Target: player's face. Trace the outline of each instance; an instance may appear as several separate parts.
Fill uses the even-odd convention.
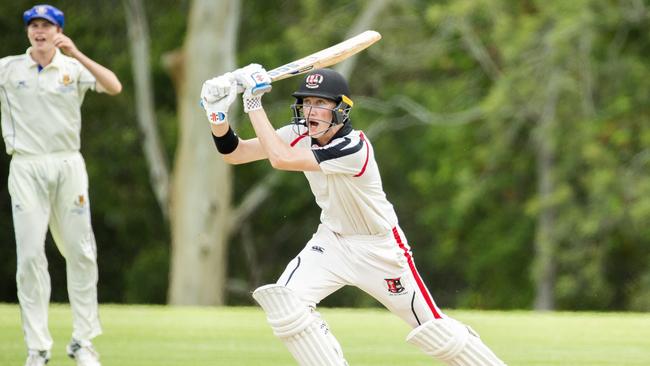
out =
[[[33,49],[36,51],[46,52],[54,49],[54,44],[53,42],[54,36],[61,32],[61,29],[57,26],[44,19],[40,19],[36,18],[30,22],[27,27],[27,32],[28,38]]]
[[[332,110],[337,104],[333,101],[318,97],[305,97],[303,101],[303,113],[309,129],[309,136],[319,136],[326,132],[330,128],[332,120]]]

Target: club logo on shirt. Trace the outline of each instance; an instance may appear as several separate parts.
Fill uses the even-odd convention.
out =
[[[74,207],[73,206],[72,211],[78,214],[81,214],[86,210],[88,203],[86,198],[84,194],[77,196],[77,197],[73,203]]]
[[[64,84],[62,85],[67,86],[71,84],[72,83],[72,79],[69,74],[64,74],[62,77],[61,84]]]
[[[388,291],[393,294],[397,294],[402,293],[405,289],[401,283],[401,278],[394,278],[392,279],[385,279],[386,283],[387,283]]]
[[[65,94],[73,92],[76,89],[74,84],[74,80],[70,74],[64,73],[66,74],[61,75],[61,77],[58,81],[59,85],[56,90],[61,93],[65,93]]]
[[[21,89],[28,88],[28,85],[26,80],[21,80],[17,82],[16,89]]]

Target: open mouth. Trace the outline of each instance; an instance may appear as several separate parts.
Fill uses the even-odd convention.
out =
[[[329,131],[332,126],[333,126],[332,122],[326,121],[316,118],[299,118],[292,121],[297,127],[294,131],[298,134],[304,134],[306,131],[309,136],[313,137],[317,136],[321,136]],[[306,127],[307,131],[304,130]]]
[[[311,128],[316,128],[320,126],[322,124],[327,125],[331,124],[330,123],[320,119],[316,118],[309,118],[307,121],[308,126]]]

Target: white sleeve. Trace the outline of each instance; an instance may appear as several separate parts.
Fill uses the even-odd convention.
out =
[[[79,63],[80,70],[78,78],[78,87],[79,95],[82,96],[89,90],[97,91],[102,92],[101,88],[96,88],[97,86],[96,79],[84,66]]]

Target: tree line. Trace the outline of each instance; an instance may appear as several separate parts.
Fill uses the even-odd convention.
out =
[[[280,3],[256,1],[127,1],[85,2],[68,0],[54,3],[66,13],[66,32],[81,50],[116,71],[125,88],[117,99],[88,94],[83,107],[82,151],[87,160],[100,275],[99,296],[101,302],[146,303],[251,304],[249,290],[276,279],[286,263],[300,250],[318,223],[318,211],[300,174],[274,174],[266,162],[232,168],[222,166],[210,141],[208,124],[195,101],[203,79],[255,61],[271,68],[343,40],[356,25],[365,24],[383,34],[383,40],[360,55],[349,72],[354,104],[353,125],[371,135],[389,199],[394,203],[422,273],[441,307],[630,310],[650,310],[650,253],[648,225],[650,210],[648,87],[648,7],[643,1],[456,1],[431,3],[424,1],[293,1]],[[9,196],[4,177],[0,194],[0,301],[15,302],[15,253]],[[0,4],[1,56],[23,53],[28,45],[20,15],[33,4],[23,0]],[[289,121],[295,78],[276,83],[264,103],[277,127]],[[48,238],[53,301],[66,301],[64,262]],[[161,188],[145,146],[151,137],[159,142],[159,164],[169,170],[167,193]],[[327,305],[376,305],[372,300],[351,288],[328,299]],[[173,258],[181,252],[193,253],[199,262],[213,263],[202,268]],[[143,127],[143,107],[150,104],[155,137]],[[238,132],[246,138],[254,133],[239,109]],[[1,155],[0,165],[7,176],[9,156]],[[151,103],[137,91],[144,84],[151,95]],[[174,279],[190,292],[172,292]],[[144,71],[135,67],[145,56]]]

